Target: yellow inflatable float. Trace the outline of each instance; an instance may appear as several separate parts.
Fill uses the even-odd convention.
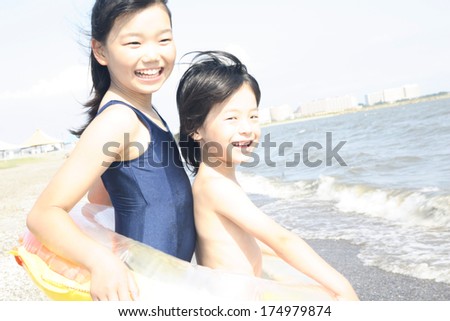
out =
[[[290,267],[279,259],[272,257],[264,257],[264,273],[269,278],[284,279],[284,282],[271,279],[254,277],[218,271],[181,260],[154,249],[149,246],[122,236],[112,231],[114,213],[112,208],[88,203],[71,211],[70,215],[76,223],[84,232],[116,253],[130,268],[135,274],[140,290],[140,299],[145,300],[208,300],[322,300],[326,298],[321,291],[317,291],[317,286],[314,282]],[[27,230],[20,241],[17,247],[11,251],[17,261],[27,272],[36,285],[52,300],[92,300],[89,293],[90,283],[88,271],[56,255],[47,249]]]

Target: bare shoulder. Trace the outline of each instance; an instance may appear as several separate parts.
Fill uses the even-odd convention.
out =
[[[94,119],[88,128],[92,127],[95,128],[101,127],[107,130],[105,132],[129,132],[134,130],[139,124],[138,118],[135,112],[130,108],[126,106],[120,104],[116,104],[109,107],[99,114]]]
[[[257,209],[243,189],[234,181],[225,177],[214,177],[197,177],[200,179],[195,181],[193,188],[194,198],[199,201],[205,204],[217,214],[219,214],[234,220],[239,217],[244,213],[254,212]]]
[[[203,195],[207,197],[212,200],[226,200],[233,196],[240,195],[245,196],[244,192],[238,184],[229,179],[224,177],[216,176],[198,175],[195,180],[193,185],[193,189],[194,195],[198,193]]]
[[[81,136],[79,141],[80,149],[85,150],[87,146],[93,150],[102,152],[105,146],[109,146],[111,145],[119,147],[119,150],[123,148],[127,137],[132,140],[141,129],[141,124],[133,110],[125,106],[117,104],[111,106],[96,116],[88,126]]]

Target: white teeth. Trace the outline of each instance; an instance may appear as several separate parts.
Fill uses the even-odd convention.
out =
[[[160,71],[160,69],[151,69],[153,70],[138,71],[136,72],[138,75],[145,76],[153,76],[157,75]]]
[[[235,142],[231,144],[234,146],[237,147],[249,147],[251,144],[251,142]]]

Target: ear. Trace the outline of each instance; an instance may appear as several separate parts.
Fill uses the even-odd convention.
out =
[[[95,58],[100,65],[106,66],[107,64],[107,60],[105,54],[105,50],[103,44],[97,40],[93,39],[91,41],[91,47]]]
[[[202,139],[202,135],[200,134],[198,130],[196,130],[196,131],[190,134],[190,136],[191,136],[193,140],[198,141],[200,141]]]

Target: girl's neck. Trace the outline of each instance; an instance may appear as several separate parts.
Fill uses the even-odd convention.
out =
[[[124,102],[134,107],[140,111],[147,116],[150,120],[164,131],[168,131],[169,130],[165,125],[163,121],[159,115],[155,110],[152,105],[151,101],[152,95],[133,96],[127,95],[110,88],[103,98],[102,105],[112,100],[119,100]]]
[[[103,98],[103,104],[109,101],[114,100],[119,100],[129,104],[142,112],[158,126],[164,131],[168,131],[163,121],[157,112],[153,109],[152,102],[152,94],[136,96],[131,96],[123,93],[119,90],[112,88],[110,88]]]
[[[120,89],[111,87],[105,95],[104,99],[105,101],[114,100],[120,100],[129,104],[143,112],[150,114],[154,113],[152,106],[152,94],[142,95],[132,95],[121,90]]]

